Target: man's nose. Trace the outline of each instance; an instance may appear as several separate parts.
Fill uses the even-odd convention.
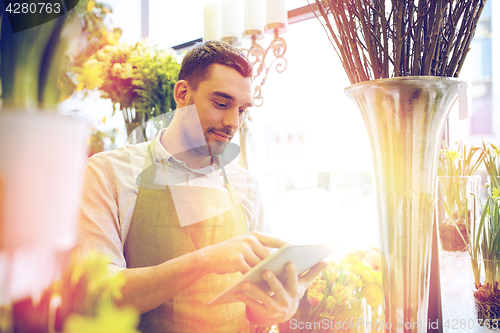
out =
[[[239,110],[238,108],[234,108],[227,111],[224,116],[223,123],[224,127],[229,127],[235,129],[239,128],[241,119]]]

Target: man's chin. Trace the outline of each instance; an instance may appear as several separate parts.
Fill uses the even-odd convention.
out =
[[[208,150],[210,155],[213,156],[217,156],[222,154],[225,150],[229,142],[223,142],[217,141],[215,142],[209,142],[208,145]]]

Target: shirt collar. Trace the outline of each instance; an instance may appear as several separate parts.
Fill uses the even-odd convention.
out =
[[[154,154],[155,152],[156,161],[159,163],[175,166],[178,169],[186,169],[186,171],[207,175],[215,171],[217,168],[215,161],[211,165],[198,169],[194,169],[190,168],[186,165],[184,161],[179,160],[169,153],[161,143],[161,138],[166,128],[160,130],[160,131],[154,140],[157,140]]]

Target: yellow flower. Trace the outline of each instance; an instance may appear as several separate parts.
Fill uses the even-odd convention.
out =
[[[500,144],[498,147],[490,143],[490,144],[493,149],[494,156],[495,154],[498,157],[500,157]]]
[[[336,305],[336,301],[334,297],[330,295],[330,296],[327,297],[325,304],[326,309],[330,312],[334,310]]]
[[[492,198],[495,199],[495,200],[500,198],[500,188],[494,188],[492,191]]]
[[[338,307],[344,306],[347,301],[351,298],[352,294],[352,288],[348,286],[337,283],[333,288],[333,297],[335,298],[337,306]]]
[[[317,290],[308,290],[307,295],[307,299],[311,307],[315,307],[319,305],[323,301],[324,295],[322,292],[318,292]]]
[[[378,306],[382,301],[383,296],[381,288],[377,285],[375,284],[371,284],[366,286],[362,289],[362,293],[366,300],[369,305],[373,307]]]
[[[115,63],[113,66],[111,71],[112,75],[116,76],[118,77],[123,70],[121,63]]]
[[[315,307],[322,303],[324,297],[324,293],[323,293],[326,285],[326,281],[320,279],[321,275],[318,275],[308,289],[307,294],[307,299],[309,303],[312,307]]]
[[[450,150],[446,152],[448,159],[452,161],[461,157],[461,155],[458,151],[452,150]]]
[[[119,31],[115,31],[113,32],[108,34],[107,37],[107,44],[112,45],[117,45],[119,40],[121,36],[121,34]]]
[[[104,82],[101,76],[103,69],[103,64],[95,59],[91,59],[86,62],[83,68],[78,75],[78,81],[83,82],[86,88],[90,90],[100,87]]]
[[[342,313],[347,304],[347,301],[343,298],[338,298],[338,299],[331,295],[327,297],[325,304],[325,311],[323,311],[320,315],[321,317],[332,318],[336,317],[337,316],[341,313]]]
[[[352,288],[356,288],[359,284],[360,281],[362,287],[362,281],[357,275],[353,274],[349,274],[347,280],[345,284]]]
[[[109,45],[106,45],[99,51],[93,55],[91,59],[95,59],[102,62],[106,63],[111,61],[112,59],[112,54],[116,52],[117,51],[117,47]]]
[[[131,64],[129,63],[125,63],[123,69],[123,70],[120,76],[123,79],[127,79],[132,77],[133,75],[133,68]]]
[[[375,276],[373,270],[366,270],[361,272],[360,276],[364,283],[365,284],[369,284],[376,283]]]
[[[118,273],[111,273],[108,268],[110,262],[109,258],[95,251],[92,251],[82,260],[76,263],[72,271],[71,280],[72,285],[76,285],[84,277],[87,282],[87,295],[103,299],[111,297],[115,299],[120,299],[122,295],[121,290],[125,283],[125,275]]]
[[[95,2],[94,0],[90,0],[87,5],[87,12],[91,12],[94,8],[95,6]]]
[[[76,91],[82,91],[84,87],[84,83],[83,82],[79,82],[77,86],[76,87]]]
[[[313,282],[309,288],[310,290],[314,290],[322,293],[324,290],[326,285],[326,281],[321,279],[321,275],[318,275]]]

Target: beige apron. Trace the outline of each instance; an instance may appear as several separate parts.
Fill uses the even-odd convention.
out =
[[[247,232],[246,219],[240,204],[234,205],[236,197],[223,171],[227,191],[218,189],[194,186],[176,186],[176,201],[180,198],[187,203],[191,201],[193,209],[213,208],[218,205],[231,203],[231,209],[219,215],[191,225],[181,227],[174,205],[169,186],[154,185],[155,167],[154,155],[156,139],[149,145],[130,227],[124,246],[124,253],[128,268],[152,266],[213,244],[222,242]],[[244,304],[240,302],[217,306],[208,306],[207,302],[236,281],[242,274],[238,272],[232,274],[218,275],[214,273],[205,276],[165,303],[154,309],[141,315],[139,330],[145,333],[170,332],[219,332],[247,332],[248,330]],[[203,202],[193,199],[203,197]],[[199,191],[194,195],[194,191]]]

